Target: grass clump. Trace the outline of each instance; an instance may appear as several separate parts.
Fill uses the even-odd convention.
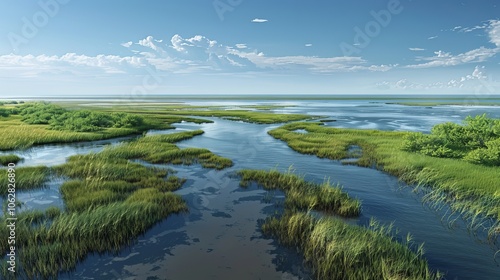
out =
[[[0,165],[6,166],[10,163],[12,163],[16,164],[23,159],[18,156],[13,154],[8,154],[10,155],[0,155]]]
[[[498,182],[500,182],[500,167],[477,165],[462,160],[445,158],[438,158],[403,150],[406,132],[400,132],[369,130],[343,129],[322,126],[320,123],[291,123],[269,131],[270,135],[277,139],[283,140],[293,149],[298,152],[336,160],[347,158],[350,145],[360,146],[362,150],[361,156],[354,164],[369,167],[376,167],[398,177],[402,180],[413,185],[431,187],[424,199],[437,207],[442,203],[449,203],[454,213],[460,213],[469,221],[472,228],[483,226],[489,230],[491,237],[495,238],[500,232],[500,192],[498,188]],[[308,133],[298,133],[293,131],[304,128]]]
[[[213,168],[219,170],[233,165],[232,160],[218,156],[206,149],[196,148],[191,148],[179,149],[174,143],[182,140],[189,139],[195,136],[203,134],[202,130],[191,131],[162,135],[155,135],[143,137],[136,141],[122,144],[118,146],[105,150],[102,154],[107,157],[112,157],[126,159],[141,159],[153,163],[189,164],[199,163],[206,168]]]
[[[280,218],[270,218],[262,226],[264,233],[278,238],[284,244],[297,247],[304,255],[306,261],[310,264],[317,279],[441,279],[440,273],[435,273],[430,270],[427,263],[423,257],[423,249],[421,245],[415,253],[405,244],[397,243],[391,235],[392,227],[384,227],[372,221],[369,229],[349,224],[332,217],[317,219],[306,213],[296,213],[288,212]],[[410,243],[411,237],[407,236],[407,243]]]
[[[214,168],[222,168],[214,159],[221,158],[204,149],[200,152],[184,152],[173,143],[202,134],[202,130],[169,135],[147,136],[119,146],[106,149],[102,152],[70,157],[65,164],[52,168],[55,174],[69,178],[60,188],[65,204],[64,212],[54,207],[44,211],[30,211],[20,214],[16,229],[16,245],[19,268],[15,278],[38,279],[57,278],[58,273],[71,270],[90,253],[116,252],[133,242],[138,236],[169,215],[188,210],[184,199],[171,192],[178,189],[186,181],[175,176],[167,169],[150,168],[129,160],[141,158],[147,159],[157,153],[166,150],[180,151],[174,159],[183,162],[187,160],[204,162],[206,167],[213,163]],[[6,263],[1,263],[0,268],[3,277],[13,275],[6,270]],[[7,239],[1,238],[0,249],[6,252],[8,248]],[[8,236],[7,227],[0,227],[0,236]],[[4,219],[0,217],[0,223],[5,223]]]
[[[25,149],[35,145],[54,143],[63,143],[100,140],[142,133],[150,129],[166,129],[175,128],[170,124],[185,121],[200,123],[205,123],[210,121],[181,116],[170,116],[156,112],[140,112],[136,114],[124,111],[76,110],[69,110],[54,104],[46,103],[28,103],[21,105],[17,105],[10,110],[16,113],[0,119],[0,150]]]
[[[384,227],[373,221],[368,228],[348,224],[340,219],[330,216],[326,216],[318,220],[302,210],[314,210],[322,212],[332,213],[345,217],[351,217],[360,215],[360,201],[351,198],[337,186],[331,186],[328,181],[320,185],[307,182],[302,178],[289,172],[284,174],[274,170],[269,171],[255,170],[240,170],[241,186],[246,186],[253,180],[268,190],[278,189],[285,192],[285,213],[279,217],[268,218],[262,226],[264,234],[276,237],[284,245],[296,247],[302,252],[307,262],[312,268],[317,279],[440,279],[440,274],[431,272],[426,261],[423,257],[423,249],[421,245],[415,253],[410,248],[411,236],[407,236],[407,244],[399,243],[392,235],[392,226]]]
[[[43,166],[37,166],[35,167],[26,167],[16,168],[15,171],[16,176],[15,179],[15,184],[16,190],[30,190],[34,189],[43,188],[48,180],[51,173],[50,168]],[[8,195],[8,172],[0,172],[0,195]]]
[[[284,123],[287,122],[305,120],[313,118],[307,115],[299,114],[283,114],[263,112],[244,110],[212,110],[194,110],[184,109],[182,110],[168,110],[166,113],[173,115],[178,115],[214,117],[218,117],[227,119],[231,120],[262,124]]]
[[[33,146],[37,145],[55,143],[65,143],[87,141],[92,141],[112,138],[142,133],[140,131],[130,128],[109,128],[95,132],[81,132],[65,131],[51,130],[49,125],[32,125],[22,122],[19,116],[12,116],[5,120],[0,120],[0,150],[26,149]]]
[[[315,210],[330,212],[345,217],[354,217],[360,215],[360,202],[356,199],[350,198],[348,194],[342,191],[339,186],[332,186],[328,181],[320,185],[308,182],[302,178],[294,174],[290,173],[283,174],[275,170],[268,171],[260,170],[242,170],[237,173],[242,177],[241,182],[241,186],[246,186],[250,181],[254,181],[261,185],[267,190],[278,189],[284,191],[286,195],[285,206],[290,209]]]

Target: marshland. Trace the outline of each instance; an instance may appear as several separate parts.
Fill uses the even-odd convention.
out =
[[[98,279],[146,278],[159,279],[199,279],[205,277],[256,279],[441,279],[493,279],[500,274],[498,233],[500,213],[498,148],[500,108],[496,106],[413,106],[393,104],[399,102],[436,102],[441,100],[373,98],[286,99],[282,98],[219,100],[158,97],[127,105],[98,99],[79,102],[68,100],[51,100],[2,105],[0,121],[0,165],[16,163],[19,278]],[[7,253],[7,233],[5,226],[0,233],[2,250]],[[2,182],[1,189],[5,209],[7,185]],[[3,166],[0,180],[7,183],[7,173]],[[10,277],[3,264],[3,277]],[[458,99],[445,102],[459,103]]]

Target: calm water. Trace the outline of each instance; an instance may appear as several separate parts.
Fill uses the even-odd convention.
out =
[[[177,176],[188,179],[178,192],[188,203],[190,212],[169,217],[138,238],[137,242],[116,255],[89,256],[70,274],[61,275],[61,279],[311,279],[311,274],[302,265],[302,260],[295,251],[279,246],[274,240],[264,238],[258,229],[262,219],[278,210],[272,200],[282,201],[282,196],[279,192],[272,196],[259,188],[241,189],[238,185],[239,181],[233,173],[242,168],[287,170],[291,165],[296,173],[305,175],[306,179],[318,182],[328,179],[343,185],[345,191],[362,201],[362,216],[350,222],[365,225],[372,216],[384,223],[393,223],[400,231],[398,236],[403,237],[410,231],[416,243],[425,242],[425,255],[432,268],[447,273],[446,279],[499,279],[500,269],[494,258],[495,249],[469,234],[460,219],[451,226],[442,218],[442,214],[421,203],[420,197],[393,177],[377,170],[341,164],[339,162],[296,153],[283,142],[273,139],[266,132],[280,125],[260,125],[235,122],[213,118],[214,123],[197,125],[190,123],[176,124],[177,130],[153,131],[149,134],[174,132],[181,130],[203,129],[205,134],[179,143],[180,147],[203,147],[234,161],[234,167],[221,171],[203,169],[197,165],[187,166],[156,165],[177,170]],[[320,115],[337,121],[328,123],[327,126],[392,130],[429,131],[433,125],[446,121],[459,122],[468,115],[487,113],[492,117],[500,118],[500,107],[464,107],[460,106],[412,107],[362,101],[289,101],[280,103],[294,106],[274,111],[278,112]],[[85,143],[37,147],[25,152],[16,152],[27,159],[20,165],[54,165],[62,163],[69,155],[99,151],[106,145],[115,144],[126,139]],[[55,179],[48,190],[28,192],[21,195],[28,208],[43,208],[49,205],[63,206],[57,188],[63,181]],[[249,105],[257,102],[223,102],[217,101],[216,105]],[[194,106],[207,103],[190,101]],[[262,104],[278,102],[258,102]]]

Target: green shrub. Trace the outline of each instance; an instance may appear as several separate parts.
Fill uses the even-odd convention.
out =
[[[463,125],[454,124],[449,122],[437,125],[433,127],[430,135],[419,133],[409,133],[405,138],[403,145],[403,150],[411,152],[415,152],[435,157],[450,158],[459,158],[473,163],[487,165],[500,165],[499,154],[500,124],[500,120],[489,118],[484,114],[473,117],[469,116],[464,120]]]
[[[48,124],[50,120],[54,117],[64,114],[66,110],[59,106],[47,103],[41,103],[38,102],[34,103],[27,103],[19,106],[19,114],[22,116],[22,120],[26,123],[31,124]]]

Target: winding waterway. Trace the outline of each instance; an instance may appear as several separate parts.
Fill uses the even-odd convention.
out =
[[[177,130],[151,131],[150,134],[199,129],[206,131],[203,135],[178,143],[180,147],[201,147],[233,160],[235,166],[223,171],[204,169],[199,166],[155,165],[176,170],[177,176],[188,179],[178,192],[188,203],[190,212],[171,216],[148,231],[133,244],[116,255],[92,255],[79,264],[74,272],[59,275],[61,279],[311,279],[310,273],[302,264],[302,259],[294,250],[281,247],[274,240],[263,237],[259,230],[261,220],[278,210],[273,202],[283,199],[280,193],[271,194],[259,188],[241,189],[234,172],[245,168],[286,170],[290,168],[308,180],[319,182],[329,179],[342,185],[344,190],[362,201],[362,216],[349,222],[365,225],[372,217],[386,224],[392,223],[399,230],[398,237],[404,238],[409,231],[417,244],[424,243],[425,255],[432,268],[446,273],[446,279],[500,279],[500,256],[495,260],[496,249],[469,233],[464,223],[459,219],[451,225],[443,217],[443,212],[430,209],[410,187],[403,185],[394,177],[374,169],[358,167],[295,152],[284,143],[269,136],[266,132],[280,125],[261,125],[211,118],[215,123],[203,124],[184,123],[175,125]],[[286,101],[287,105],[294,106],[273,110],[282,113],[303,113],[323,116],[334,121],[325,124],[329,126],[353,128],[428,132],[433,125],[447,121],[460,122],[468,115],[488,113],[490,117],[500,118],[500,107],[439,106],[433,107],[418,107],[360,101]],[[18,166],[55,165],[63,163],[69,155],[97,152],[107,145],[113,145],[130,138],[72,144],[39,146],[26,151],[14,151],[26,159]],[[58,189],[62,181],[56,177],[47,189],[21,193],[20,199],[26,203],[26,208],[44,208],[50,205],[63,206]],[[276,103],[272,102],[237,102],[241,105]],[[202,105],[206,103],[189,100],[189,104]],[[217,101],[216,105],[228,105],[234,103]]]

